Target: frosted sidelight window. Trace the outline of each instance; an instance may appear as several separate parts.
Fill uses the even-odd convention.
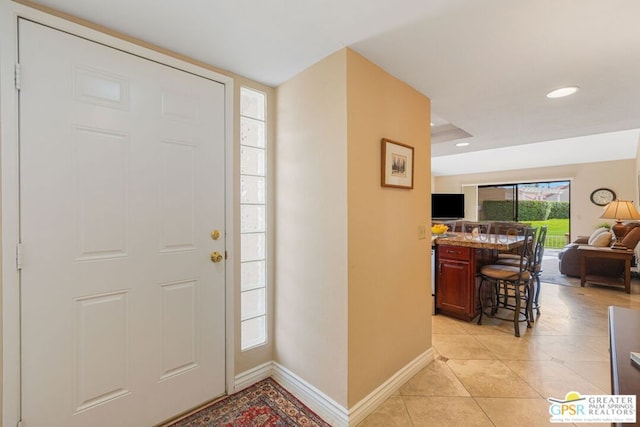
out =
[[[240,149],[240,217],[241,249],[241,349],[245,350],[267,343],[267,261],[267,150],[265,114],[266,108],[266,97],[264,93],[245,87],[241,88],[240,115],[241,126],[240,133],[241,144]]]

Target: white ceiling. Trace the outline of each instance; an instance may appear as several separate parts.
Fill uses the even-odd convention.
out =
[[[640,122],[640,1],[634,0],[316,0],[162,0],[43,0],[38,2],[275,87],[319,60],[344,47],[350,47],[430,98],[437,123],[450,123],[470,134],[468,147],[455,147],[455,140],[432,144],[434,175],[459,173],[454,165],[466,164],[464,171],[469,174],[482,156],[508,158],[512,164],[521,159],[527,160],[521,167],[532,167],[531,157],[511,148],[482,154],[477,152],[525,144],[548,142],[541,156],[538,145],[528,147],[552,164],[574,163],[579,153],[583,162],[602,160],[604,151],[608,157],[635,158]],[[580,91],[571,97],[553,100],[545,98],[547,91],[567,85],[579,85]],[[582,138],[577,152],[574,137],[599,134],[599,138]],[[620,141],[615,151],[609,141]]]

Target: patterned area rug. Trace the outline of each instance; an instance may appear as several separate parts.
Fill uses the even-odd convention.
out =
[[[306,426],[311,427],[331,427],[324,421],[272,379],[268,378],[208,406],[170,425],[170,427],[290,427]]]

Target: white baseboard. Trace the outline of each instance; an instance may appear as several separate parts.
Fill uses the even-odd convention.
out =
[[[229,391],[229,394],[239,391],[252,385],[262,380],[272,376],[273,372],[273,367],[274,363],[270,361],[239,374],[235,378],[234,389]]]
[[[281,365],[274,362],[273,378],[286,389],[318,415],[324,420],[335,427],[347,427],[349,424],[347,409],[340,405],[328,396],[315,387]]]
[[[390,378],[373,391],[349,410],[349,426],[354,426],[363,420],[376,409],[397,390],[405,383],[427,365],[434,359],[434,354],[433,347],[431,347],[397,372]]]
[[[334,427],[347,427],[356,425],[374,411],[390,396],[411,378],[434,359],[434,350],[430,348],[398,371],[391,377],[354,406],[349,411],[318,389],[283,366],[275,362],[268,362],[237,375],[235,379],[235,391],[241,390],[257,382],[270,376],[318,415]]]

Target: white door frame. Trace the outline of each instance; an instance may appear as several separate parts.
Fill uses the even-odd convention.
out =
[[[225,87],[225,176],[226,208],[225,214],[227,262],[225,284],[226,351],[225,364],[227,393],[233,391],[235,378],[234,355],[234,267],[234,211],[233,194],[234,172],[233,145],[234,83],[232,78],[144,47],[8,0],[0,0],[0,112],[1,116],[0,137],[1,221],[1,255],[0,262],[2,309],[2,371],[0,379],[2,383],[2,416],[1,425],[13,427],[20,421],[20,308],[19,275],[16,264],[16,252],[19,241],[19,155],[18,96],[14,81],[18,42],[17,19],[21,17],[164,64],[222,83]]]

